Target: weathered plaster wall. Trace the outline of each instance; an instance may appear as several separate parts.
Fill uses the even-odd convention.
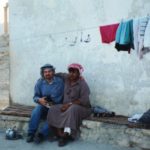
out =
[[[14,0],[9,2],[10,12],[10,41],[11,69],[10,84],[11,99],[15,102],[25,104],[33,104],[32,100],[34,84],[39,76],[39,70],[40,66],[46,63],[51,63],[56,67],[58,72],[62,71],[62,72],[66,71],[67,65],[73,62],[81,63],[85,69],[84,75],[91,89],[91,100],[92,104],[104,106],[120,114],[128,115],[137,112],[143,112],[150,107],[150,54],[147,54],[141,61],[138,58],[134,50],[130,55],[124,52],[118,53],[114,48],[114,42],[108,45],[102,44],[98,28],[94,28],[87,30],[83,30],[83,38],[85,39],[89,33],[91,37],[91,42],[88,43],[80,42],[81,31],[65,33],[66,31],[99,26],[100,25],[109,24],[119,22],[123,19],[144,16],[148,14],[150,9],[150,0],[144,0],[132,0],[93,0],[43,0],[45,1],[37,0]],[[77,42],[75,46],[69,46],[76,36],[78,37]],[[65,32],[61,34],[55,34],[53,33]]]

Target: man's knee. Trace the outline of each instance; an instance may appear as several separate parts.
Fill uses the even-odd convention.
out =
[[[76,104],[74,104],[70,106],[68,110],[71,111],[75,112],[79,110],[79,109],[82,107]]]
[[[44,106],[40,105],[39,105],[35,107],[32,112],[32,116],[36,115],[40,115],[44,109]]]

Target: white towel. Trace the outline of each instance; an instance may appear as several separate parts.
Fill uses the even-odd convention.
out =
[[[136,114],[131,117],[127,119],[129,120],[127,121],[135,123],[141,118],[143,114]]]
[[[134,48],[138,55],[139,51],[139,44],[138,39],[139,25],[139,19],[133,19],[133,30],[134,44]]]
[[[149,20],[145,31],[144,40],[144,47],[150,47],[150,18]]]
[[[139,41],[141,37],[144,37],[146,28],[149,20],[149,17],[141,17],[143,18],[139,18],[139,33],[138,31]]]
[[[138,38],[139,46],[138,49],[139,47],[138,53],[139,51],[139,58],[143,58],[143,54],[142,50],[144,47],[144,40],[145,32],[149,19],[149,17],[142,17],[144,18],[140,18],[139,21],[139,27],[138,30],[139,28],[138,34]]]

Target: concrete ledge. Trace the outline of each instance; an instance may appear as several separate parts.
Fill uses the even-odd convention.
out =
[[[138,148],[150,150],[150,130],[133,128],[129,128],[125,125],[107,124],[109,123],[98,122],[86,120],[83,121],[83,125],[81,128],[81,138],[82,140],[91,141],[95,141],[99,143],[110,144],[122,146],[127,147],[136,147]]]
[[[145,129],[129,128],[126,125],[106,123],[97,121],[88,120],[84,120],[83,123],[83,125],[81,127],[81,133],[80,138],[85,141],[93,141],[99,143],[117,145],[127,147],[133,147],[140,148],[143,150],[150,150],[150,130]],[[28,123],[30,119],[29,117],[12,116],[6,115],[0,115],[0,129],[6,130],[5,129],[14,127],[15,126],[25,135],[26,135],[28,127]],[[41,122],[40,126],[41,126],[43,122]]]
[[[24,117],[16,116],[4,115],[0,115],[0,130],[7,130],[5,129],[16,127],[18,131],[19,131],[24,135],[26,136],[27,135],[28,125],[30,118],[31,117]],[[41,121],[40,126],[39,124],[39,129],[40,129],[44,122],[45,121]]]
[[[28,124],[30,118],[28,117],[22,117],[14,116],[0,115],[0,129],[6,130],[6,129],[15,127],[16,126],[18,130],[22,131],[24,134],[27,132]]]

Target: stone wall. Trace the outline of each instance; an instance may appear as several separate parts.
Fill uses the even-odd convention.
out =
[[[6,107],[7,105],[8,107],[9,101],[9,39],[8,35],[2,35],[4,36],[0,36],[0,109],[2,109]]]
[[[7,2],[9,1],[7,0],[0,0],[0,36],[4,34],[4,7],[5,7]],[[9,15],[7,16],[8,18],[9,20]]]
[[[128,127],[124,125],[108,124],[107,123],[91,121],[86,120],[84,121],[83,122],[83,127],[81,127],[81,139],[83,140],[90,141],[94,141],[100,143],[110,144],[123,146],[128,147],[135,147],[147,150],[149,150],[150,146],[150,130],[143,129],[129,128]]]

